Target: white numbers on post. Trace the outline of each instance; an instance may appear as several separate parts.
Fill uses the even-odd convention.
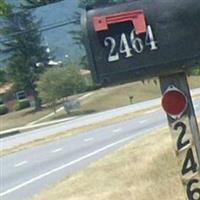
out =
[[[198,179],[193,179],[189,181],[187,185],[187,195],[189,200],[200,200],[200,180]]]
[[[150,48],[151,51],[157,50],[158,48],[155,41],[152,29],[150,25],[148,25],[147,28],[147,30],[144,41],[143,40],[143,39],[138,36],[140,35],[136,35],[135,30],[132,30],[128,38],[125,33],[122,33],[120,39],[119,44],[118,46],[116,40],[116,39],[110,36],[105,38],[104,41],[104,43],[105,47],[109,47],[110,49],[108,57],[108,62],[112,62],[117,61],[120,59],[120,54],[125,55],[125,58],[129,58],[134,56],[134,53],[141,54],[144,50],[145,46]],[[117,47],[119,46],[119,50]]]

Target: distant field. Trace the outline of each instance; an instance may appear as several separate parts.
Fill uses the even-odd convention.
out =
[[[58,113],[52,117],[44,121],[46,121],[63,118],[74,115],[78,115],[85,114],[102,111],[128,105],[130,104],[129,96],[133,96],[133,103],[135,103],[146,100],[156,98],[161,96],[159,84],[155,84],[155,82],[151,80],[150,82],[145,81],[144,85],[142,82],[138,82],[120,85],[113,87],[104,88],[94,91],[93,95],[92,95],[81,101],[81,109],[77,111],[73,112],[69,115],[64,111]],[[34,112],[33,109],[29,109],[22,111],[10,113],[6,115],[1,116],[0,131],[8,129],[26,125],[29,123],[45,116],[52,112],[53,112],[52,108],[48,108],[38,112]],[[189,77],[189,83],[191,88],[195,88],[200,87],[200,76]]]

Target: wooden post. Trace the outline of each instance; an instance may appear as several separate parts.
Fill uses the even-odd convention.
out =
[[[200,136],[196,117],[187,80],[185,73],[177,73],[179,74],[174,74],[160,77],[160,86],[163,95],[170,86],[175,87],[184,93],[188,101],[188,106],[186,111],[179,117],[175,118],[167,114],[168,121],[173,140],[173,143],[178,161],[181,168],[181,177],[184,187],[187,199],[190,200],[200,200]]]

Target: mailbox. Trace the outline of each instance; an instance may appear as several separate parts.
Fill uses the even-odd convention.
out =
[[[138,0],[136,1],[102,7],[90,8],[84,12],[81,18],[82,28],[84,36],[84,40],[91,69],[94,80],[98,83],[110,85],[110,84],[128,81],[134,81],[183,71],[200,63],[200,0]]]

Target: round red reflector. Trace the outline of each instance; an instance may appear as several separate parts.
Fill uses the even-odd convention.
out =
[[[174,116],[179,116],[183,114],[187,108],[188,103],[187,100],[186,96],[180,91],[178,90],[170,90],[165,93],[164,94],[162,100],[162,106],[163,108],[169,115]]]

